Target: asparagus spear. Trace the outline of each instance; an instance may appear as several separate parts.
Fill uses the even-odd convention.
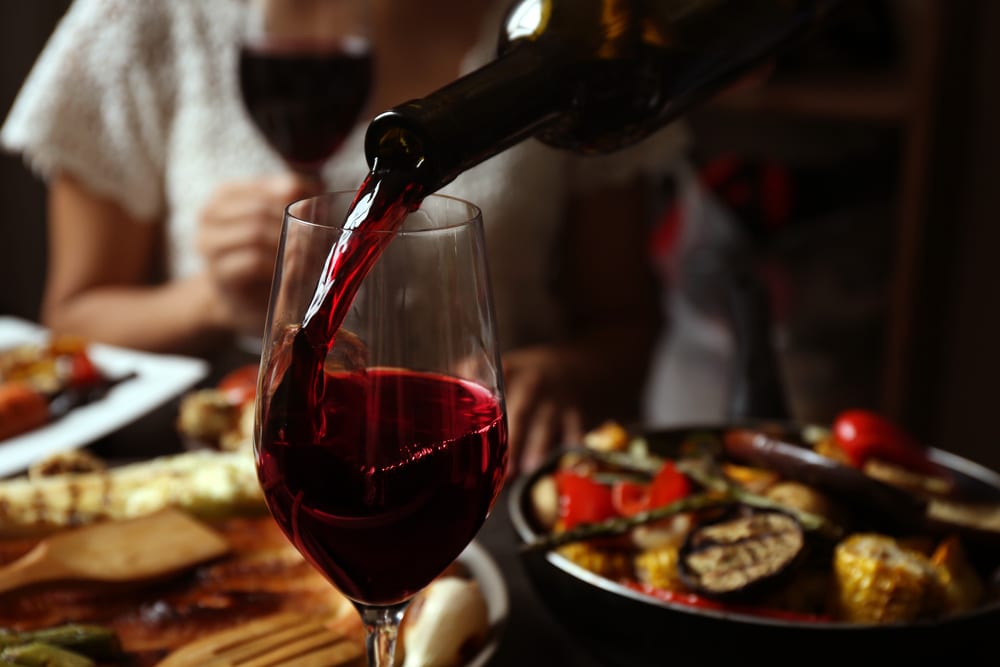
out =
[[[734,501],[731,495],[709,492],[688,496],[665,506],[646,511],[627,517],[618,517],[595,523],[581,524],[565,532],[547,534],[522,546],[522,551],[550,550],[566,544],[602,537],[606,537],[623,534],[634,527],[667,518],[682,513],[731,505]]]
[[[31,642],[47,644],[58,647],[98,659],[118,656],[121,652],[121,644],[116,632],[110,628],[98,625],[76,624],[68,624],[60,626],[23,633],[24,643]]]
[[[7,629],[0,629],[0,657],[17,665],[23,662],[8,655],[8,651],[27,645],[43,645],[96,659],[111,658],[121,655],[121,645],[118,637],[114,630],[99,625],[67,624],[60,626],[33,631],[18,632]]]
[[[834,539],[839,538],[842,534],[842,528],[832,523],[822,516],[791,507],[767,497],[752,492],[730,481],[715,469],[714,463],[709,460],[697,459],[678,461],[676,465],[679,470],[706,488],[728,495],[736,502],[759,509],[779,511],[792,516],[800,523],[805,530],[816,532]]]
[[[97,664],[86,656],[55,646],[38,642],[6,647],[0,655],[0,659],[22,667],[93,667]]]

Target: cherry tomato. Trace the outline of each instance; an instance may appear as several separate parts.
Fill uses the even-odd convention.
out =
[[[679,471],[671,461],[666,461],[655,476],[651,484],[649,506],[653,508],[665,506],[689,495],[691,491],[691,484],[685,475]]]
[[[568,529],[582,523],[598,522],[617,516],[612,500],[610,487],[595,481],[591,478],[567,471],[560,471],[555,474],[559,503],[559,518],[564,527]]]
[[[853,466],[860,467],[870,458],[876,458],[919,472],[932,473],[938,471],[938,467],[931,462],[924,447],[894,423],[876,413],[861,409],[851,409],[839,414],[833,423],[833,436]]]
[[[227,395],[230,401],[239,405],[255,398],[258,372],[258,365],[250,364],[238,368],[223,376],[217,385],[218,389]]]
[[[624,480],[613,482],[611,489],[612,504],[617,513],[622,516],[631,516],[650,509],[650,485]]]
[[[69,384],[73,387],[79,388],[92,386],[98,383],[102,380],[102,375],[89,356],[83,349],[72,353],[71,362]]]

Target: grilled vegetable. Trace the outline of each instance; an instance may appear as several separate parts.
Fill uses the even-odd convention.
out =
[[[929,475],[912,471],[901,466],[874,458],[869,458],[862,467],[863,472],[870,477],[914,493],[922,495],[946,496],[954,493],[954,481],[939,475]]]
[[[178,507],[202,518],[263,511],[263,500],[252,457],[245,452],[196,451],[109,469],[105,472],[60,475],[38,479],[17,478],[0,482],[0,531],[7,534],[29,534],[106,519],[121,519],[148,514],[165,507]]]
[[[46,396],[22,381],[0,383],[0,440],[10,438],[32,430],[45,424],[49,419],[49,408]]]
[[[248,364],[240,367],[229,372],[218,381],[217,388],[227,396],[231,403],[239,405],[255,399],[258,374],[258,364]]]
[[[596,451],[606,452],[623,451],[628,447],[630,437],[626,429],[616,422],[609,421],[590,431],[585,436],[583,442],[586,447]]]
[[[844,452],[852,465],[861,468],[871,457],[897,464],[914,471],[930,474],[940,472],[940,468],[930,461],[925,448],[897,425],[878,414],[867,410],[851,409],[840,413],[834,422],[832,431],[836,442]]]
[[[722,597],[747,594],[756,590],[785,573],[803,552],[805,544],[804,533],[800,525],[790,516],[776,512],[762,512],[699,527],[691,532],[680,553],[679,573],[682,580],[691,590],[713,597]]]
[[[656,548],[642,551],[634,560],[634,569],[639,582],[659,589],[670,590],[683,590],[683,585],[678,568],[679,560],[679,548],[670,544]]]
[[[18,665],[24,667],[92,667],[97,659],[114,659],[121,655],[121,645],[117,634],[109,628],[93,625],[70,624],[36,631],[17,632],[6,630],[0,631],[0,665]]]
[[[629,577],[632,571],[630,557],[625,551],[598,548],[591,544],[582,542],[578,542],[560,547],[556,552],[579,566],[591,572],[612,580],[617,580]]]
[[[47,644],[39,643],[31,643],[7,648],[0,652],[0,658],[10,664],[25,667],[93,667],[96,663],[88,657]]]
[[[199,444],[221,449],[221,441],[225,435],[238,430],[242,402],[233,400],[230,395],[219,389],[208,388],[191,392],[185,395],[179,405],[176,426],[181,435]]]
[[[830,430],[788,431],[749,429],[723,429],[715,432],[664,438],[654,449],[640,437],[626,447],[578,448],[565,451],[548,480],[549,497],[560,474],[587,491],[579,518],[569,527],[560,520],[549,533],[525,544],[524,551],[555,550],[585,569],[650,596],[681,604],[798,622],[905,623],[918,619],[937,620],[949,614],[973,611],[1000,592],[988,586],[989,569],[995,567],[995,553],[979,549],[1000,546],[1000,502],[983,495],[962,495],[958,477],[927,475],[869,456],[862,470],[851,463]],[[668,494],[673,501],[656,508],[652,492],[657,476],[682,481],[687,488]],[[558,497],[564,514],[566,510],[565,484]]]
[[[537,480],[531,489],[531,498],[534,515],[546,530],[554,529],[559,517],[559,500],[556,482],[552,475],[545,475]]]
[[[934,568],[929,560],[921,553],[903,548],[891,537],[869,533],[851,535],[834,549],[834,586],[838,616],[844,620],[861,623],[885,623],[908,622],[920,618],[933,602],[936,581]]]
[[[59,626],[30,632],[16,633],[24,642],[41,643],[51,645],[95,658],[107,658],[119,655],[121,651],[121,645],[118,637],[114,630],[100,625],[73,624]]]
[[[651,483],[650,488],[649,509],[667,506],[691,494],[691,485],[686,476],[670,461],[665,461]]]
[[[910,493],[871,478],[855,468],[837,462],[808,449],[754,430],[734,429],[726,432],[724,447],[727,454],[737,459],[774,470],[786,478],[814,486],[859,509],[861,514],[897,528],[924,528],[927,502]]]
[[[66,474],[79,474],[104,472],[108,467],[103,460],[86,450],[81,449],[58,452],[37,461],[30,466],[27,473],[29,479],[39,479]]]
[[[531,542],[526,543],[522,548],[526,551],[552,550],[566,544],[599,538],[621,535],[640,525],[651,523],[683,513],[709,509],[716,509],[729,506],[734,502],[728,495],[716,493],[704,493],[689,496],[667,506],[640,513],[630,517],[613,516],[605,520],[594,523],[584,523],[567,530],[551,533]]]
[[[720,467],[722,474],[730,481],[751,492],[764,494],[768,489],[780,480],[780,476],[775,472],[761,468],[745,466],[724,462]]]
[[[943,541],[932,554],[931,561],[935,567],[941,596],[941,605],[945,613],[957,613],[973,609],[983,597],[985,588],[983,582],[967,558],[961,543],[956,537],[952,536]]]
[[[615,481],[611,487],[611,495],[612,505],[619,516],[633,516],[639,513],[666,506],[691,494],[691,485],[687,478],[676,467],[672,461],[664,461],[649,484],[625,479]]]
[[[838,524],[842,518],[829,499],[823,494],[814,488],[799,482],[789,481],[783,481],[772,486],[765,492],[765,496],[785,507],[820,516]]]
[[[586,476],[567,471],[559,471],[555,476],[559,499],[559,525],[568,530],[580,524],[599,522],[613,517],[617,514],[613,506],[610,488]]]

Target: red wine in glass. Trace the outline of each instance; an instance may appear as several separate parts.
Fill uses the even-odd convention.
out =
[[[475,206],[438,195],[427,197],[418,171],[373,171],[357,193],[334,193],[291,204],[286,213],[274,284],[258,394],[255,449],[258,474],[271,515],[300,552],[358,607],[368,632],[370,665],[390,665],[396,627],[408,601],[447,567],[474,538],[500,492],[507,470],[507,430],[481,220]],[[406,307],[409,298],[421,294],[441,294],[440,307]]]
[[[290,40],[264,39],[244,44],[239,56],[239,83],[245,107],[254,123],[270,144],[293,169],[314,174],[340,146],[357,121],[368,99],[372,80],[372,57],[367,41],[360,39],[306,42]]]
[[[382,369],[359,375],[348,373],[326,374],[323,403],[318,407],[326,418],[326,431],[311,438],[307,444],[287,440],[294,431],[281,425],[312,420],[302,402],[273,401],[260,446],[259,474],[271,513],[302,554],[349,597],[371,604],[390,605],[412,597],[446,568],[478,532],[504,477],[506,464],[505,425],[499,400],[481,386],[441,375]]]

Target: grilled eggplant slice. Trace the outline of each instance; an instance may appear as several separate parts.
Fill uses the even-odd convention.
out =
[[[682,581],[691,589],[708,597],[725,598],[745,596],[757,591],[774,582],[796,562],[805,551],[805,538],[803,528],[792,516],[779,512],[760,512],[701,526],[690,533],[680,553],[679,571]]]

